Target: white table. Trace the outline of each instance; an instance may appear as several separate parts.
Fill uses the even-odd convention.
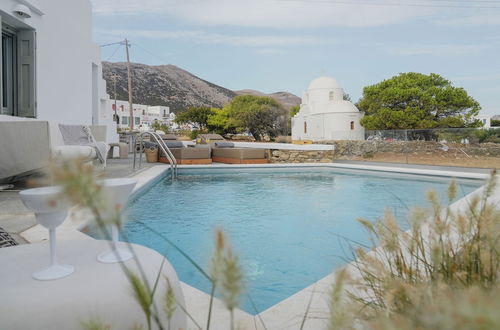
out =
[[[58,253],[60,262],[75,265],[75,272],[64,278],[52,281],[36,281],[31,276],[32,272],[47,265],[49,260],[49,248],[47,243],[29,244],[0,249],[0,329],[82,329],[80,322],[98,319],[112,326],[112,329],[130,329],[134,323],[141,323],[146,330],[145,318],[133,296],[131,287],[119,264],[105,264],[97,262],[96,255],[110,247],[108,241],[88,240],[75,240],[73,241],[58,241]],[[138,245],[132,245],[152,287],[164,257],[152,250]],[[184,300],[178,279],[170,263],[164,262],[163,272],[155,298],[160,310],[162,310],[167,275],[174,288],[176,298],[184,304]],[[186,328],[186,315],[177,307],[172,323]],[[130,269],[137,270],[135,260],[130,260],[125,263]]]

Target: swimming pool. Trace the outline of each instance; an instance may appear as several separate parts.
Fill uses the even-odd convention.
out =
[[[425,192],[430,189],[436,190],[442,199],[446,201],[447,178],[322,168],[300,169],[256,170],[220,170],[180,171],[177,181],[163,179],[129,203],[127,212],[129,220],[124,229],[129,241],[147,246],[165,255],[175,268],[181,280],[205,292],[210,293],[210,283],[180,254],[133,219],[139,219],[172,240],[200,265],[208,267],[213,248],[213,232],[216,227],[222,227],[228,235],[244,269],[247,291],[256,305],[257,311],[252,307],[247,296],[243,296],[241,308],[252,314],[261,312],[322,278],[353,258],[348,244],[343,237],[364,244],[368,244],[367,235],[355,219],[361,217],[373,220],[382,215],[385,207],[389,207],[403,223],[410,205],[425,205]],[[460,197],[471,192],[483,183],[477,180],[458,180]]]

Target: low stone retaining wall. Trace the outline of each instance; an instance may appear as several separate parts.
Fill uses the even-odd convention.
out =
[[[450,156],[457,155],[466,157],[465,155],[473,157],[500,157],[500,144],[494,143],[470,144],[455,144],[451,143],[445,144],[429,141],[324,141],[321,144],[329,144],[335,146],[335,150],[316,150],[312,151],[304,150],[267,149],[268,154],[267,157],[270,163],[326,163],[331,162],[335,159],[356,159],[363,158],[368,159],[379,153],[418,155],[446,155]]]
[[[270,163],[329,163],[333,161],[334,152],[333,150],[321,151],[292,150],[274,150],[270,149],[272,150],[268,150],[268,158]]]
[[[331,144],[335,145],[334,158],[341,158],[359,157],[368,158],[377,153],[413,154],[456,153],[465,153],[470,156],[487,157],[500,157],[500,144],[494,143],[468,144],[463,144],[451,143],[443,144],[431,141],[325,141],[321,144]]]

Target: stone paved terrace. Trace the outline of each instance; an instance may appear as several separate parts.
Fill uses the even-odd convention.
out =
[[[14,188],[8,190],[0,191],[0,227],[7,231],[18,243],[28,243],[18,234],[36,225],[34,214],[25,207],[19,197],[18,192],[31,186],[43,177],[34,175],[20,181],[14,182]],[[141,169],[133,170],[133,159],[131,155],[128,159],[108,159],[106,170],[96,167],[96,175],[101,175],[107,178],[128,177],[136,174],[154,165],[143,161]]]

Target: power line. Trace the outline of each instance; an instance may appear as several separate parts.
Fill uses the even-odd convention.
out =
[[[105,61],[110,61],[116,53],[121,47],[122,44],[118,44],[114,51],[113,52]]]
[[[365,0],[345,0],[341,1],[337,0],[302,0],[299,2],[306,2],[339,3],[339,2],[353,4],[370,4],[393,5],[404,6],[410,4],[416,4],[428,6],[434,6],[435,2],[448,3],[448,5],[461,6],[471,6],[478,7],[474,4],[491,4],[500,5],[500,1],[496,0],[465,0],[461,1],[455,0],[410,0],[407,2],[400,2],[396,0],[389,1],[379,0],[374,2]],[[296,0],[279,0],[277,1],[288,2],[286,1],[294,2]]]
[[[497,4],[500,4],[500,0],[412,0],[409,2],[414,2],[431,3],[440,2],[456,4],[464,4],[469,5],[477,3]]]
[[[148,50],[135,42],[131,45],[134,45],[141,49],[143,51],[154,57],[159,60],[163,62],[165,63],[163,64],[168,64],[169,61]]]
[[[444,1],[440,1],[444,4],[432,4],[428,2],[419,2],[415,0],[410,0],[411,3],[382,2],[381,1],[375,2],[358,1],[326,0],[273,0],[279,2],[285,2],[308,3],[329,4],[352,5],[375,6],[402,7],[413,7],[436,8],[446,8],[469,9],[500,9],[500,2],[483,0],[485,4],[486,3],[498,4],[497,6],[479,5],[474,5],[472,4],[480,1],[474,1],[467,4],[463,1],[454,1],[450,0]]]
[[[105,47],[115,45],[119,45],[117,44],[123,45],[124,43],[124,41],[121,41],[117,42],[111,43],[100,45],[100,47]]]

